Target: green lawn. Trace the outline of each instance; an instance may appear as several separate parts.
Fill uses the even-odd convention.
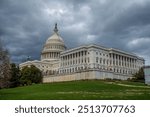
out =
[[[90,80],[92,81],[81,81],[63,82],[59,83],[41,84],[35,84],[30,86],[20,87],[8,89],[1,89],[0,92],[0,99],[3,100],[29,100],[61,100],[76,99],[74,100],[81,99],[87,99],[85,100],[92,99],[111,99],[117,99],[134,100],[138,99],[141,100],[150,99],[150,86],[147,86],[142,83],[131,82],[125,81],[111,81],[113,82],[94,80]]]

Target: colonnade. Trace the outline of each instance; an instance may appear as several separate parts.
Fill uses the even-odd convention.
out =
[[[132,68],[136,68],[137,60],[136,58],[132,58],[124,55],[114,54],[116,53],[111,53],[109,54],[110,60],[110,65],[123,67]]]
[[[50,52],[42,54],[42,59],[52,59],[50,58],[54,59],[57,58],[55,59],[60,58],[60,52]]]
[[[137,72],[138,68],[137,70],[136,65],[137,62],[136,61],[137,59],[133,57],[131,57],[124,55],[120,55],[115,53],[111,53],[109,54],[111,63],[110,66],[112,66],[112,69],[114,72],[126,74],[135,74],[133,73]]]
[[[64,67],[74,65],[85,64],[89,61],[87,55],[87,51],[80,51],[73,53],[66,55],[68,54],[61,56],[61,67]]]
[[[87,66],[88,68],[87,63],[89,63],[89,57],[87,51],[88,50],[79,50],[81,51],[76,51],[72,53],[67,54],[67,53],[61,56],[61,64],[59,72],[62,73],[69,73],[79,71],[87,68]]]
[[[68,73],[77,71],[83,69],[83,70],[87,68],[91,68],[112,71],[117,73],[126,74],[132,74],[138,71],[139,67],[138,69],[137,62],[137,58],[132,57],[124,55],[123,55],[116,53],[108,53],[110,54],[106,57],[98,56],[100,57],[94,56],[93,57],[94,53],[90,54],[89,53],[86,49],[85,51],[77,51],[73,53],[66,53],[61,56],[61,62],[60,69],[60,73]],[[95,61],[91,61],[90,63],[90,60],[94,60],[95,58]],[[96,51],[92,51],[95,52],[96,54]]]

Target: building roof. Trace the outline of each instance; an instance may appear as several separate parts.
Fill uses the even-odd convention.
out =
[[[77,47],[69,49],[65,51],[61,52],[61,56],[63,54],[73,53],[72,52],[80,50],[87,50],[89,48],[95,48],[107,51],[110,53],[115,53],[113,52],[117,53],[127,55],[125,56],[135,57],[139,59],[144,61],[144,58],[140,57],[133,53],[128,52],[118,49],[112,48],[108,48],[100,45],[94,44],[87,44],[89,45],[84,45]]]

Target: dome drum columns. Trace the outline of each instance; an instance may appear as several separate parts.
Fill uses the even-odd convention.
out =
[[[41,59],[59,59],[60,57],[60,52],[52,52],[48,53],[42,54],[41,58],[42,57]]]

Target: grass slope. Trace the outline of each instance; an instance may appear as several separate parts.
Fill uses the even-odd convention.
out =
[[[126,99],[124,100],[133,99],[140,99],[138,100],[145,99],[150,99],[150,86],[145,86],[145,85],[141,83],[137,83],[124,81],[119,81],[111,82],[105,81],[93,80],[91,81],[83,81],[63,82],[59,83],[41,84],[37,84],[29,86],[13,88],[11,89],[1,89],[0,92],[0,99],[3,100],[28,100],[54,100],[52,99],[58,100],[63,99],[61,100],[73,99],[77,100],[78,99],[87,99],[85,100],[92,99]]]

